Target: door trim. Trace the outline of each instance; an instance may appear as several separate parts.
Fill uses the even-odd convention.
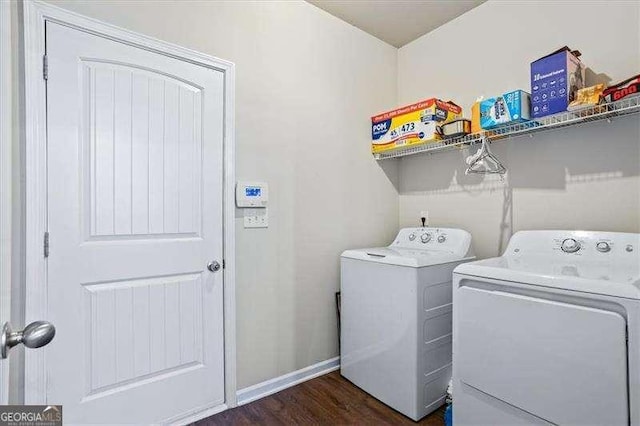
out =
[[[47,228],[46,124],[46,88],[43,76],[43,56],[45,52],[45,22],[50,21],[129,45],[216,70],[224,73],[224,127],[223,240],[225,267],[223,271],[224,315],[225,407],[236,407],[235,247],[234,219],[235,151],[235,67],[233,63],[186,48],[133,32],[38,1],[23,1],[24,68],[25,160],[25,295],[25,322],[47,318],[47,272],[46,261],[43,255],[43,236]],[[46,404],[46,351],[25,351],[25,404]],[[203,412],[214,407],[202,407]]]
[[[12,120],[11,106],[12,96],[1,96],[0,101],[0,323],[10,319],[10,291],[11,287],[12,211],[12,164],[11,160],[13,142],[11,130]],[[11,80],[11,2],[0,2],[0,93],[12,93]],[[0,360],[0,405],[8,404],[9,380],[9,359]]]

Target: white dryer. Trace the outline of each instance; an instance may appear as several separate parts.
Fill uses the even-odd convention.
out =
[[[513,236],[503,256],[469,263],[457,267],[454,273],[453,415],[455,425],[509,425],[532,424],[587,425],[640,425],[640,234],[570,231],[521,231]]]
[[[358,386],[383,402],[414,420],[418,420],[436,409],[444,403],[446,388],[451,377],[452,271],[460,263],[472,260],[471,235],[464,230],[437,228],[406,228],[401,230],[389,247],[348,250],[341,255],[341,374]]]

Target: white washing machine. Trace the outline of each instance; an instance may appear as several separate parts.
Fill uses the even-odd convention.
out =
[[[341,255],[341,375],[381,401],[414,420],[418,420],[444,404],[446,389],[451,376],[452,270],[461,263],[472,260],[471,235],[464,230],[437,228],[404,228],[389,247],[348,250]]]
[[[503,256],[469,263],[457,267],[454,273],[453,417],[455,425],[511,425],[534,424],[585,425],[640,425],[640,234],[570,231],[522,231],[513,236]]]

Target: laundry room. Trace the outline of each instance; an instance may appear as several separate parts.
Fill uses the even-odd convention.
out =
[[[341,424],[508,425],[521,424],[640,425],[640,2],[628,0],[0,0],[0,424],[221,424]]]

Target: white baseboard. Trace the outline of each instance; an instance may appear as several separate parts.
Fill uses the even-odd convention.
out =
[[[268,380],[246,388],[242,389],[237,392],[237,402],[238,406],[246,404],[306,381],[334,371],[340,369],[340,357],[335,357],[287,374]]]
[[[340,368],[340,357],[335,357],[304,368],[237,391],[237,406],[243,405],[267,396],[306,381],[337,370]],[[225,404],[205,407],[198,409],[193,412],[180,415],[165,421],[164,424],[175,426],[180,426],[189,424],[202,419],[219,413],[230,408]]]
[[[228,409],[228,406],[225,404],[220,404],[218,405],[202,407],[191,412],[181,414],[163,422],[164,425],[177,426],[183,426],[188,425],[202,419],[219,413],[224,411]]]

